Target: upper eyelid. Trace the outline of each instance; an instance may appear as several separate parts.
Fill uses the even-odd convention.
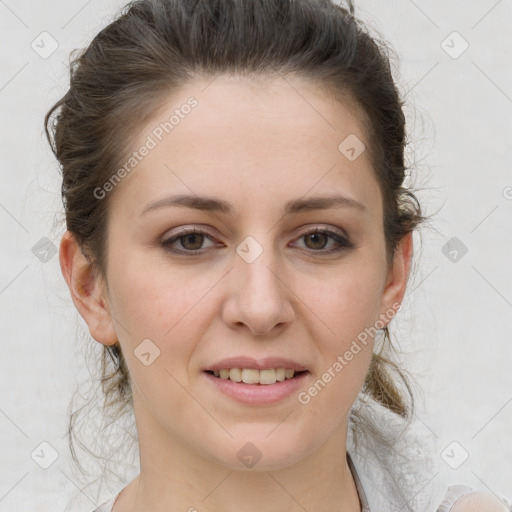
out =
[[[198,234],[206,235],[214,239],[218,238],[205,227],[192,225],[189,227],[179,228],[179,231],[169,236],[163,236],[161,240],[168,240],[195,233]],[[320,224],[305,229],[305,231],[298,235],[299,237],[314,233],[315,231],[322,232],[331,232],[331,233],[349,240],[349,237],[343,229]]]

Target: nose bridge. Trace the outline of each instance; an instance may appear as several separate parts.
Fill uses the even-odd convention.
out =
[[[238,257],[235,265],[236,273],[241,286],[246,289],[244,295],[247,297],[255,297],[260,296],[268,300],[271,298],[277,299],[281,292],[281,288],[279,278],[275,269],[280,266],[271,235],[267,233],[260,232],[257,236],[248,236],[237,246],[236,251]]]
[[[288,290],[284,283],[286,281],[280,275],[282,266],[271,233],[261,231],[256,235],[246,237],[236,248],[236,257],[231,278],[234,280],[233,295],[231,299],[230,317],[229,321],[246,324],[253,332],[266,333],[276,325],[290,320],[291,307],[288,301]]]

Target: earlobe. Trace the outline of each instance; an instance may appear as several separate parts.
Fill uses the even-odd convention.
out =
[[[385,310],[381,312],[381,319],[383,315],[389,317],[389,321],[395,316],[388,314],[393,310],[396,312],[402,302],[404,296],[406,291],[407,282],[411,265],[413,253],[413,233],[411,232],[404,236],[397,246],[394,255],[393,263],[387,274],[386,283],[382,297],[382,304]]]
[[[118,340],[109,306],[103,279],[94,270],[70,231],[66,231],[61,240],[59,252],[59,257],[62,274],[68,286],[73,301],[78,311],[87,324],[92,337],[97,341],[106,345],[115,344]]]

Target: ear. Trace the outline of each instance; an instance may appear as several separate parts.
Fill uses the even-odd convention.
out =
[[[387,275],[386,282],[381,301],[383,309],[380,316],[381,320],[388,324],[396,314],[405,294],[407,282],[413,254],[413,233],[411,232],[403,237],[396,247],[392,264],[388,271]]]
[[[108,304],[108,297],[106,291],[106,286],[103,278],[93,271],[90,263],[87,259],[70,231],[66,231],[61,240],[59,254],[60,265],[62,273],[70,291],[72,299],[78,311],[87,324],[92,337],[97,341],[105,345],[112,345],[118,341],[113,321]]]

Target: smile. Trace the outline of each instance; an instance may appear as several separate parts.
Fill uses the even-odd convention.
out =
[[[221,369],[208,372],[221,379],[228,380],[239,383],[242,382],[246,384],[254,384],[271,385],[285,380],[294,378],[295,374],[304,373],[302,372],[296,372],[292,369],[280,368],[262,369],[264,370],[240,368],[231,368],[229,369]]]

